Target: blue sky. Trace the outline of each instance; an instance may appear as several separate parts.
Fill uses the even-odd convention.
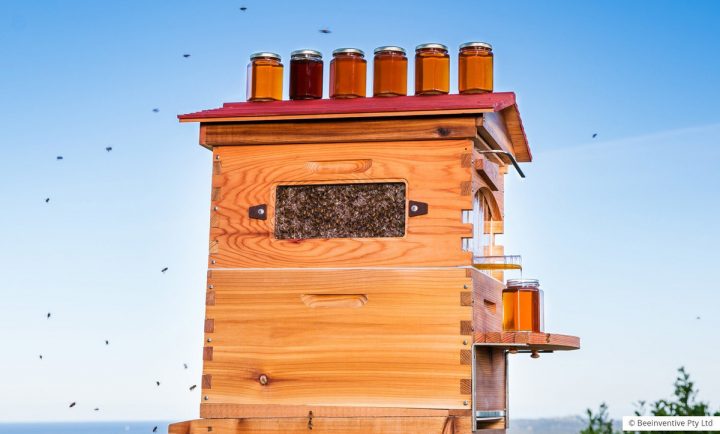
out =
[[[469,40],[490,40],[496,52],[496,90],[515,90],[536,162],[525,166],[527,180],[508,174],[505,251],[524,255],[525,276],[539,277],[545,289],[547,330],[583,336],[583,351],[540,357],[514,356],[511,374],[511,413],[519,418],[576,414],[607,400],[615,417],[630,413],[633,401],[668,396],[677,366],[685,365],[701,387],[701,397],[720,407],[720,349],[711,347],[720,323],[715,315],[720,297],[714,277],[720,233],[717,225],[720,145],[718,30],[719,3],[709,1],[395,2],[258,1],[3,1],[0,5],[0,112],[2,121],[0,181],[0,339],[5,349],[0,360],[0,420],[50,420],[187,419],[196,417],[200,391],[187,388],[200,382],[203,305],[211,154],[197,145],[197,125],[179,125],[174,115],[245,99],[245,67],[250,52],[268,50],[287,56],[292,49],[309,47],[328,53],[340,46],[355,46],[370,52],[375,46],[392,44],[411,48],[422,42],[442,42],[452,47]],[[324,26],[333,30],[328,36],[316,31]]]

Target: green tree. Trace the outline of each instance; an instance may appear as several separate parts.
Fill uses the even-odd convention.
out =
[[[674,385],[674,395],[670,400],[661,399],[650,404],[649,411],[651,416],[720,416],[720,411],[711,414],[710,406],[708,402],[697,401],[698,390],[684,367],[680,367]],[[606,404],[602,403],[597,413],[593,413],[590,409],[587,410],[588,418],[588,426],[579,434],[616,434],[612,429],[612,421],[609,417]],[[648,410],[646,401],[638,401],[635,413],[638,416],[646,415]],[[685,434],[679,432],[664,432],[672,434]]]
[[[581,434],[619,434],[622,432],[613,430],[613,420],[609,418],[607,405],[603,402],[601,403],[597,413],[593,413],[591,409],[586,409],[588,420],[588,427],[579,432]]]
[[[650,405],[650,415],[655,416],[720,416],[720,411],[711,414],[710,406],[708,402],[697,401],[697,395],[699,391],[695,386],[694,382],[690,380],[690,376],[686,371],[684,367],[680,367],[674,385],[674,393],[673,398],[669,400],[661,399],[654,402]],[[646,414],[646,401],[640,401],[637,406],[636,415],[641,416]],[[672,434],[681,434],[685,432],[678,431],[676,432],[665,432]]]

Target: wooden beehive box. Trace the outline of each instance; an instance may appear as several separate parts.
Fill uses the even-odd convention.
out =
[[[170,433],[323,432],[350,433],[464,433],[484,429],[505,431],[507,416],[506,370],[508,349],[554,350],[578,345],[576,338],[542,334],[511,334],[501,332],[501,271],[487,275],[471,267],[479,239],[503,232],[503,177],[512,161],[529,162],[531,157],[512,92],[480,95],[226,104],[223,108],[180,116],[181,121],[200,122],[200,144],[213,151],[213,162],[201,419],[171,425]],[[484,254],[502,254],[502,246],[484,245]],[[482,229],[469,222],[482,207]]]

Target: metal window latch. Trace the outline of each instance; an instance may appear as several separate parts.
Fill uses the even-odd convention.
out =
[[[267,204],[261,204],[259,205],[249,207],[249,216],[251,219],[266,220],[267,218]]]
[[[428,204],[424,202],[414,201],[410,200],[409,203],[409,217],[413,217],[428,214]]]

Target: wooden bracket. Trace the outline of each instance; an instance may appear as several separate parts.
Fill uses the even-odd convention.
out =
[[[428,204],[423,202],[409,200],[409,217],[413,217],[428,214]]]
[[[474,167],[478,174],[485,183],[489,187],[491,191],[500,191],[502,184],[498,178],[500,177],[498,165],[488,160],[476,151],[475,152]]]
[[[267,204],[261,204],[259,205],[249,207],[249,216],[251,219],[266,220],[267,218]]]

